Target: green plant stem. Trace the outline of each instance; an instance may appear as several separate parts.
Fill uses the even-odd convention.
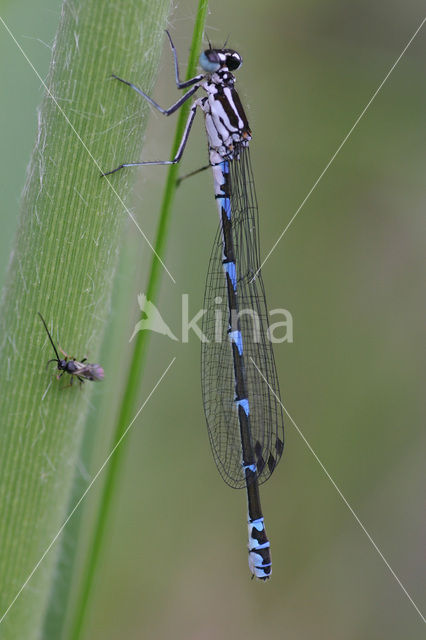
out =
[[[115,451],[108,465],[98,514],[86,568],[71,635],[72,640],[78,640],[81,635],[90,595],[103,546],[107,522],[110,513],[118,476],[126,448],[124,440]],[[136,336],[133,354],[126,381],[125,389],[112,444],[113,449],[120,440],[136,413],[136,403],[140,390],[149,337],[148,332],[140,331]],[[147,299],[155,303],[157,299],[163,267],[156,256],[164,257],[173,201],[176,189],[178,166],[173,164],[169,168],[157,231],[147,288]],[[207,9],[207,0],[200,0],[193,35],[187,71],[187,79],[195,74],[197,59],[199,54]],[[171,158],[175,155],[183,132],[190,105],[186,104],[180,109]]]

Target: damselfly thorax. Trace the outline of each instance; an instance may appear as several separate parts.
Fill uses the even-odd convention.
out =
[[[208,95],[198,100],[205,117],[205,123],[208,139],[211,164],[223,161],[224,157],[231,160],[239,156],[240,148],[247,145],[251,139],[251,133],[246,115],[243,108],[238,94],[234,87],[235,79],[231,72],[214,73],[208,81],[204,82],[202,86],[206,91]]]

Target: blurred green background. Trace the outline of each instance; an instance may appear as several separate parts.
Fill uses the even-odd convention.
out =
[[[284,405],[418,606],[425,602],[424,531],[424,337],[425,255],[424,122],[426,91],[424,80],[425,34],[421,31],[262,270],[270,308],[288,308],[294,319],[294,343],[277,345],[275,351]],[[231,490],[219,478],[210,453],[201,400],[198,341],[194,335],[183,345],[153,333],[140,401],[143,402],[174,355],[177,361],[128,434],[131,441],[87,628],[86,638],[230,639],[239,638],[356,639],[424,637],[422,620],[288,419],[284,457],[271,480],[262,489],[262,501],[273,552],[273,579],[265,584],[251,582],[247,566],[245,493]],[[310,2],[230,2],[211,1],[206,34],[219,47],[229,35],[229,45],[241,52],[244,61],[237,83],[253,130],[252,152],[260,210],[262,256],[267,254],[423,18],[422,2]],[[34,138],[43,88],[11,39],[0,24],[0,62],[2,85],[0,108],[2,199],[0,267],[3,282],[19,214],[19,199]],[[165,273],[159,309],[175,334],[181,334],[181,293],[188,293],[191,316],[202,306],[205,271],[217,222],[209,172],[185,182],[178,191],[165,263],[178,281],[174,286]],[[144,291],[151,254],[129,221],[104,353],[106,381],[96,389],[90,421],[105,432],[105,449],[96,451],[89,469],[81,469],[82,477],[93,475],[105,458],[138,309],[135,295]],[[0,12],[42,76],[46,76],[60,9],[59,0],[1,0]],[[140,170],[133,208],[141,227],[153,240],[165,174],[161,166]],[[168,158],[175,123],[152,113],[144,153],[145,159]],[[184,70],[194,19],[195,1],[180,1],[169,23]],[[206,143],[200,116],[183,161],[182,174],[206,163]],[[166,106],[176,100],[171,57],[165,46],[155,98]],[[85,539],[99,492],[94,488],[86,502]]]

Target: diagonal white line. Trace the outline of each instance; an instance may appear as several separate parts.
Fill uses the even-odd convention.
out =
[[[88,486],[79,499],[42,555],[5,611],[1,616],[0,623],[1,624],[31,579],[34,574],[61,534],[65,527],[76,511],[84,499],[118,447],[149,400],[177,358],[175,356],[169,364],[147,397],[132,420],[115,445],[108,456],[95,475]]]
[[[374,540],[336,483],[298,426],[268,382],[254,361],[250,356],[251,361],[264,381],[268,386],[271,392],[279,403],[287,416],[290,420],[307,447],[318,463],[346,506],[365,534],[374,548],[381,558],[404,593],[421,618],[424,623],[426,623],[426,619],[391,566]]]
[[[101,174],[103,174],[103,171],[97,161],[92,154],[87,146],[78,133],[62,108],[57,101],[19,43],[1,16],[0,17],[0,21],[33,71],[56,106],[91,159]],[[107,176],[103,176],[103,180],[105,180],[125,210],[152,251],[163,267],[174,284],[176,284],[175,280],[160,257],[144,232],[131,212],[127,207]]]
[[[426,17],[425,17],[407,43],[401,53],[395,61],[374,93],[350,129],[325,167],[316,180],[304,199],[301,203],[292,217],[262,262],[254,277],[256,277],[279,243],[317,186],[349,138],[372,103],[395,68],[425,23]]]

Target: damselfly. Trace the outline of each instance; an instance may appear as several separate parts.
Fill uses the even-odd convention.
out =
[[[98,364],[94,364],[88,363],[86,358],[79,361],[74,358],[70,358],[61,348],[60,351],[65,357],[61,359],[52,338],[45,321],[40,312],[38,312],[46,331],[55,353],[56,357],[48,361],[47,366],[52,362],[56,362],[58,370],[61,371],[58,378],[62,377],[64,373],[68,373],[71,377],[70,384],[72,385],[74,377],[77,377],[80,383],[84,383],[85,380],[98,381],[103,380],[104,376],[104,369]]]
[[[125,163],[103,175],[111,174],[125,167],[147,165],[168,165],[177,163],[181,159],[198,106],[204,112],[209,151],[209,165],[213,169],[215,197],[217,201],[220,223],[209,264],[204,301],[203,331],[208,340],[202,344],[202,383],[204,406],[211,447],[218,470],[226,483],[235,488],[246,488],[248,501],[249,565],[252,574],[263,581],[271,576],[270,544],[266,534],[259,496],[259,485],[270,477],[282,455],[284,444],[283,414],[273,353],[268,333],[268,316],[260,268],[259,243],[257,232],[258,211],[249,152],[251,133],[245,113],[234,85],[235,79],[232,73],[241,66],[242,59],[238,52],[227,48],[206,50],[200,57],[200,65],[205,72],[181,83],[176,51],[170,36],[167,32],[174,58],[176,84],[178,89],[191,88],[169,109],[164,109],[131,82],[114,77],[132,88],[165,116],[174,113],[201,87],[208,94],[193,101],[177,153],[172,160]]]

